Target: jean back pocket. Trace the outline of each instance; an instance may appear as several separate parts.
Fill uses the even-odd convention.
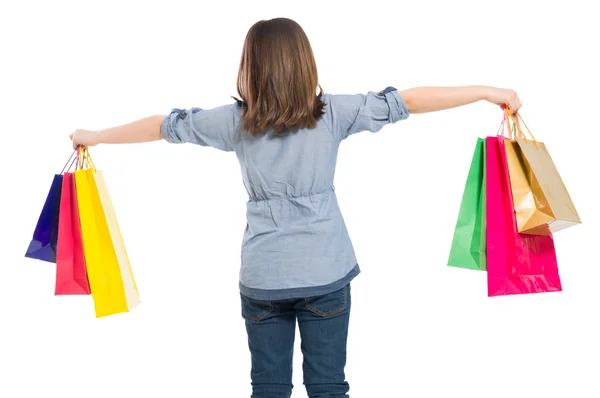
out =
[[[350,307],[350,285],[348,284],[343,288],[328,294],[319,296],[309,297],[304,299],[306,308],[314,314],[321,317],[329,317],[341,313]]]
[[[253,321],[261,321],[273,311],[274,307],[270,301],[255,300],[245,296],[241,294],[241,303],[242,317],[248,320]]]

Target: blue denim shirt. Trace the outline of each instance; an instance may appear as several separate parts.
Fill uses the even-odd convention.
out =
[[[326,294],[341,288],[352,280],[360,271],[352,244],[338,204],[334,188],[334,176],[339,144],[351,135],[362,131],[379,132],[384,125],[406,119],[409,113],[403,100],[394,87],[389,87],[382,91],[364,94],[344,95],[323,94],[324,114],[318,121],[317,128],[296,130],[280,136],[271,131],[256,137],[240,130],[241,106],[237,103],[211,108],[173,109],[162,123],[161,132],[165,140],[172,143],[191,143],[236,153],[249,199],[247,203],[247,222],[242,243],[239,285],[241,294],[259,300],[275,300]]]

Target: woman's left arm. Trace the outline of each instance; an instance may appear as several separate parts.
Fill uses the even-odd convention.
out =
[[[512,113],[517,112],[521,106],[521,101],[514,90],[498,88],[489,86],[469,86],[447,87],[426,87],[417,87],[404,90],[399,93],[406,105],[410,113],[424,113],[431,112],[453,108],[469,104],[483,100],[502,106],[507,106]]]

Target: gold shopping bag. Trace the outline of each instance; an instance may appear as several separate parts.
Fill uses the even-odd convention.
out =
[[[505,146],[513,199],[519,233],[537,235],[549,235],[577,224],[582,223],[570,196],[544,143],[536,141],[519,114],[510,115],[506,109],[507,115],[513,122],[513,131],[515,135]],[[527,139],[521,130],[520,121],[526,127],[532,139]]]

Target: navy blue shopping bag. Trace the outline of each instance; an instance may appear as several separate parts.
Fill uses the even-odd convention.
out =
[[[58,238],[58,224],[63,175],[56,174],[54,178],[34,231],[32,239],[26,252],[25,257],[55,263]]]
[[[63,174],[67,168],[70,169],[75,165],[77,169],[80,160],[76,149],[72,154],[60,173],[54,176],[49,192],[38,220],[32,239],[26,252],[25,257],[49,262],[56,263],[56,258],[58,239],[58,231],[60,207],[63,178]]]

